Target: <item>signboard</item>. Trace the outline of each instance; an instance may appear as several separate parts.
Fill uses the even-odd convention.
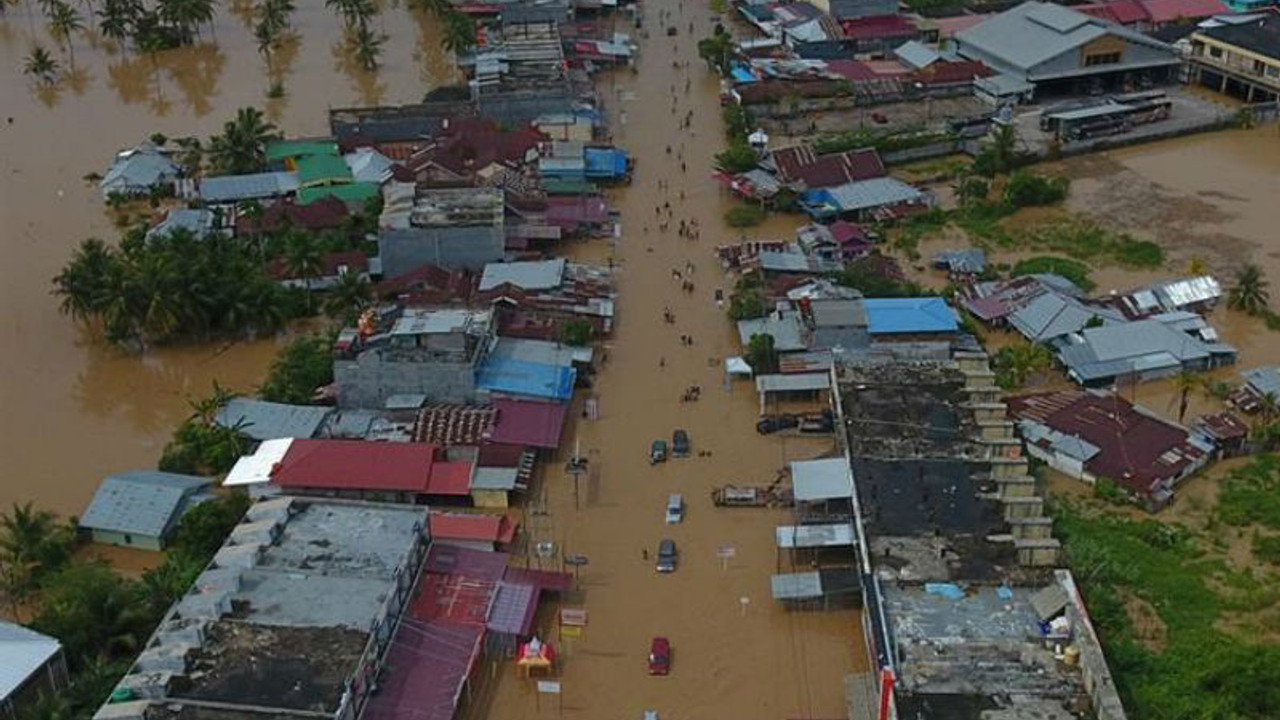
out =
[[[567,565],[574,566],[585,566],[589,563],[587,556],[578,554],[568,554],[564,556],[563,562]]]
[[[587,626],[587,611],[583,609],[570,608],[566,608],[561,610],[560,616],[562,625],[575,626]]]
[[[736,556],[736,546],[732,545],[722,545],[717,548],[717,557],[721,559],[729,559]]]
[[[561,694],[561,683],[557,681],[538,680],[537,683],[537,692],[551,694]]]
[[[582,636],[583,627],[578,626],[561,625],[560,634],[563,637],[577,638]]]

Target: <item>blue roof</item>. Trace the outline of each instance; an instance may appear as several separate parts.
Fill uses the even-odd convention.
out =
[[[584,149],[584,158],[587,177],[625,177],[627,170],[627,155],[625,151],[615,148],[588,148]]]
[[[740,63],[735,63],[730,70],[731,78],[736,82],[741,84],[752,83],[758,80],[754,73],[744,65]]]
[[[479,369],[476,384],[479,388],[491,391],[559,400],[568,400],[572,395],[577,371],[570,367],[563,367],[514,359],[509,356],[490,355]]]
[[[922,297],[920,298],[868,298],[863,301],[868,321],[869,334],[955,332],[958,326],[958,320],[954,311],[942,297]]]

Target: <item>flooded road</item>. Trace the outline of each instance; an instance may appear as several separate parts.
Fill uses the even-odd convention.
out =
[[[10,348],[0,356],[0,454],[6,465],[0,485],[0,507],[26,499],[63,514],[81,513],[102,475],[113,471],[153,466],[174,426],[187,414],[187,399],[207,394],[214,380],[237,390],[249,390],[260,381],[277,345],[272,341],[158,350],[143,358],[125,356],[93,341],[58,312],[50,281],[83,237],[117,238],[96,189],[82,178],[90,172],[104,172],[113,153],[158,131],[172,137],[212,134],[242,106],[258,106],[288,135],[327,134],[327,109],[332,106],[412,102],[456,73],[432,22],[399,6],[385,7],[381,23],[389,37],[378,73],[360,72],[335,48],[341,37],[340,21],[317,0],[300,4],[292,19],[298,38],[273,55],[272,68],[285,87],[285,98],[267,100],[267,65],[243,20],[247,3],[222,9],[204,45],[147,56],[119,52],[87,32],[75,38],[75,72],[51,91],[36,91],[22,74],[22,63],[34,40],[55,51],[35,2],[13,7],[0,22],[0,244],[0,319]],[[56,52],[65,67],[66,53]]]
[[[722,358],[738,352],[734,326],[713,301],[714,287],[730,288],[712,253],[715,245],[738,237],[721,219],[732,202],[710,176],[712,156],[722,145],[716,80],[696,58],[693,39],[710,33],[707,10],[661,0],[644,8],[653,37],[643,41],[638,76],[623,72],[600,80],[616,141],[638,155],[634,183],[611,196],[624,221],[622,236],[613,245],[618,271],[618,321],[593,392],[599,396],[600,419],[566,430],[564,445],[570,451],[577,437],[592,466],[575,511],[573,483],[561,472],[566,455],[546,466],[547,515],[526,515],[526,527],[536,540],[554,540],[565,553],[587,555],[590,564],[581,570],[581,590],[565,604],[586,609],[590,619],[580,638],[569,639],[562,669],[563,717],[640,719],[644,709],[656,709],[662,718],[844,717],[843,676],[865,667],[860,615],[856,610],[787,613],[771,601],[769,576],[791,568],[788,560],[775,558],[774,527],[791,522],[789,511],[715,508],[709,497],[712,487],[728,483],[767,484],[787,461],[814,457],[833,450],[832,440],[764,438],[753,431],[759,405],[752,382],[739,380],[726,390]],[[541,696],[507,664],[466,715],[474,719],[554,718],[562,714],[554,696]],[[670,438],[675,427],[689,431],[694,456],[650,467],[645,456],[653,438]],[[648,677],[645,659],[653,636],[668,636],[672,645],[672,671],[669,677]],[[670,576],[654,572],[655,545],[665,536],[674,540],[680,552],[680,567]],[[761,238],[791,238],[798,217],[777,217],[748,235]],[[669,493],[683,493],[688,508],[684,523],[664,525],[664,504]],[[607,240],[573,247],[578,257],[602,259],[612,250]],[[678,38],[660,37],[657,14],[665,8],[675,15]],[[694,264],[694,293],[684,294],[671,270]],[[695,219],[702,229],[700,241],[686,240],[676,233],[680,222]],[[658,232],[656,206],[672,205],[670,230]],[[700,402],[680,402],[684,387],[701,386]],[[692,129],[680,130],[678,119],[693,110]],[[723,567],[717,552],[731,546],[734,557]],[[675,314],[674,325],[662,320],[665,306]],[[679,335],[693,335],[694,346],[681,345]],[[698,24],[692,39],[687,32],[690,20]],[[688,69],[671,67],[677,57]]]

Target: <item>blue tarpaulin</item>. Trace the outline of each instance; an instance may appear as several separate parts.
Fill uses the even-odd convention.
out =
[[[559,400],[566,400],[571,397],[577,372],[572,368],[518,360],[505,356],[495,356],[491,355],[479,369],[476,384],[479,388],[495,392]]]
[[[614,148],[589,148],[584,149],[586,176],[590,178],[618,178],[625,177],[627,171],[628,159],[625,151]]]
[[[757,77],[747,67],[741,64],[735,64],[730,71],[731,77],[736,83],[743,84],[757,82]]]

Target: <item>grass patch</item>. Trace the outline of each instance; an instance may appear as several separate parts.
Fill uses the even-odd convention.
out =
[[[1115,233],[1091,221],[1075,218],[1069,218],[1032,227],[1022,237],[1015,239],[1015,244],[1031,248],[1050,250],[1081,260],[1110,260],[1129,267],[1150,268],[1159,267],[1164,261],[1163,249],[1149,241],[1138,240],[1125,233]]]
[[[1239,526],[1257,523],[1273,530],[1280,530],[1280,459],[1273,455],[1267,455],[1259,458],[1249,465],[1232,471],[1222,482],[1218,503],[1217,518],[1228,525]]]
[[[1009,274],[1014,277],[1034,274],[1049,273],[1060,275],[1070,280],[1083,290],[1088,291],[1092,290],[1095,286],[1089,276],[1089,267],[1082,262],[1068,258],[1048,256],[1038,256],[1023,260],[1015,264]]]
[[[753,227],[760,224],[764,221],[766,214],[764,210],[754,205],[741,204],[729,210],[725,215],[725,222],[732,227],[737,228]]]

